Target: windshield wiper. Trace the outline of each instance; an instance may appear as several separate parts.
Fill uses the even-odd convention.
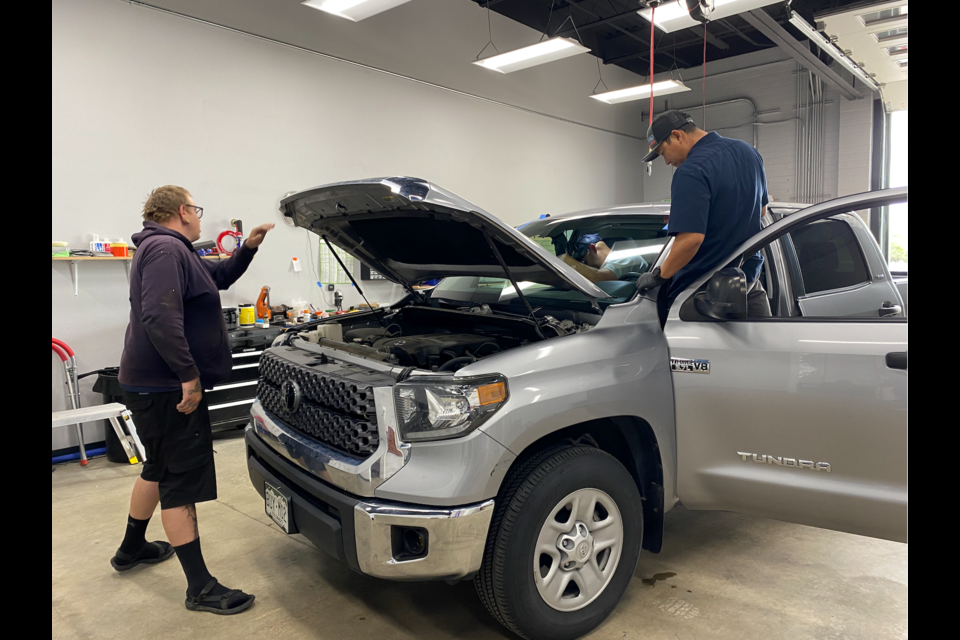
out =
[[[517,282],[514,278],[506,263],[486,229],[486,228],[481,229],[485,239],[515,290],[518,296],[526,307],[530,317],[534,324],[534,328],[541,339],[546,340],[546,338],[542,332],[539,322],[535,315],[535,311],[523,293]]]

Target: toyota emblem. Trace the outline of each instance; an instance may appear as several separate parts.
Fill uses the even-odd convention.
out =
[[[300,406],[301,398],[301,391],[299,386],[294,380],[286,380],[281,387],[281,399],[282,407],[289,413],[295,413]]]

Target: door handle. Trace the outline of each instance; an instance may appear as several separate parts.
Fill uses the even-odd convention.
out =
[[[886,354],[885,360],[887,368],[907,370],[907,352],[892,352]]]
[[[885,301],[881,306],[878,311],[880,317],[892,316],[893,315],[898,315],[902,313],[902,309],[901,305],[895,304],[889,301]]]

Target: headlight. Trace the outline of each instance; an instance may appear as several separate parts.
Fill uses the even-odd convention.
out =
[[[434,378],[422,381],[409,380],[396,385],[394,390],[397,413],[402,438],[407,441],[436,440],[462,436],[477,428],[507,400],[506,378],[497,375],[444,380]]]

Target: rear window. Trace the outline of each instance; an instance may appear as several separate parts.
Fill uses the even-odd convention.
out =
[[[859,245],[850,226],[846,223],[838,220],[826,219],[808,224],[790,234],[796,251],[804,287],[806,294],[845,288],[869,281],[867,267]]]

